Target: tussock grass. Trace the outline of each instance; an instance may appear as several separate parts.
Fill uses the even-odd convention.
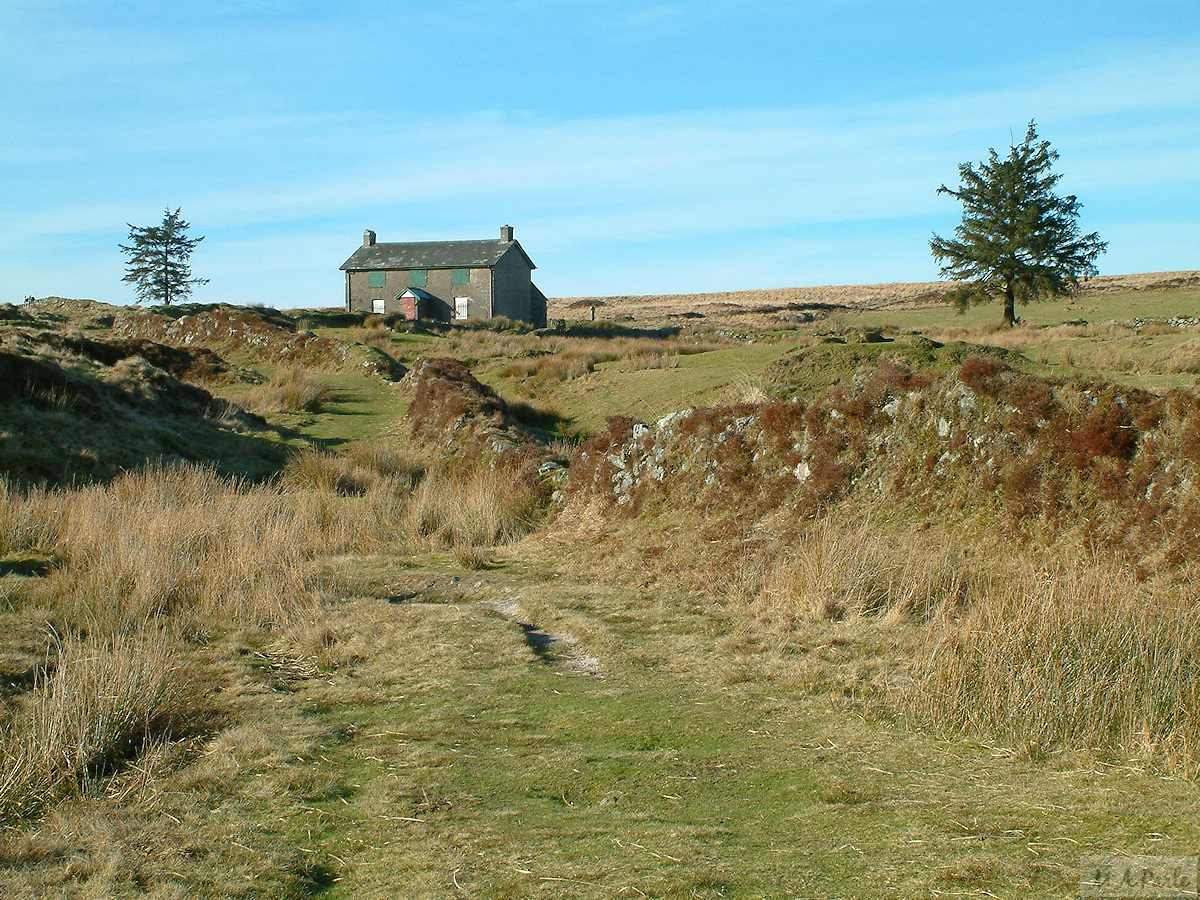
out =
[[[317,510],[290,503],[277,488],[224,479],[202,466],[182,466],[173,468],[150,468],[125,475],[110,484],[57,493],[62,519],[53,554],[64,563],[42,582],[34,595],[44,597],[47,606],[69,613],[75,623],[103,623],[112,631],[168,614],[251,622],[281,621],[312,604],[320,585],[307,564],[315,546],[325,543],[334,531]]]
[[[838,509],[813,525],[786,554],[760,561],[758,578],[744,579],[743,606],[756,618],[788,631],[800,623],[871,618],[900,628],[919,626],[910,674],[889,687],[890,702],[912,724],[946,733],[974,735],[1034,756],[1058,750],[1088,748],[1117,758],[1138,760],[1193,777],[1200,774],[1200,622],[1190,570],[1139,580],[1136,571],[1111,559],[1002,541],[984,545],[981,536],[877,526]]]
[[[412,538],[436,549],[486,547],[520,538],[535,527],[544,499],[533,486],[506,471],[484,469],[464,477],[435,473],[426,477],[414,491],[407,521]]]
[[[1200,684],[1194,676],[1200,664],[1200,611],[1178,590],[1139,583],[1132,573],[1112,563],[1073,561],[1042,570],[1033,561],[1015,565],[1009,559],[1009,577],[990,581],[988,588],[961,619],[942,623],[931,635],[929,654],[917,665],[917,678],[905,701],[910,719],[944,729],[990,735],[1032,753],[1066,747],[1089,747],[1162,764],[1193,776],[1200,773]]]
[[[196,689],[182,673],[176,641],[164,631],[148,630],[106,637],[66,638],[58,649],[54,673],[37,685],[5,732],[0,757],[0,821],[27,815],[86,777],[103,773],[156,740],[169,740],[172,734],[186,730],[195,713]]]
[[[1200,338],[1193,338],[1163,354],[1158,361],[1158,365],[1163,371],[1175,373],[1200,373]]]
[[[774,620],[838,621],[849,617],[880,616],[923,621],[953,614],[967,602],[977,575],[967,569],[960,549],[947,539],[916,535],[902,537],[873,526],[869,521],[853,521],[833,514],[817,522],[787,555],[774,561],[768,568],[752,607],[757,615]]]
[[[329,397],[329,392],[320,378],[312,374],[310,368],[297,364],[283,364],[267,382],[252,389],[247,396],[246,405],[259,413],[288,412],[319,412]]]
[[[401,449],[375,447],[340,456],[313,449],[298,454],[277,482],[262,484],[226,479],[200,466],[154,467],[126,474],[107,485],[21,492],[0,482],[0,553],[46,553],[58,562],[9,598],[51,625],[38,678],[18,699],[4,726],[0,765],[0,818],[12,820],[33,814],[43,804],[148,752],[149,747],[186,731],[199,716],[193,701],[209,692],[183,676],[180,662],[198,642],[227,628],[252,628],[285,635],[299,650],[267,648],[263,657],[273,678],[307,677],[319,658],[345,662],[355,655],[352,645],[320,625],[318,610],[326,588],[317,558],[337,554],[454,549],[466,566],[487,567],[491,545],[520,537],[535,526],[544,499],[536,486],[501,469],[426,472],[423,460]]]
[[[509,359],[498,371],[502,378],[543,382],[550,385],[583,377],[609,362],[619,371],[677,368],[680,357],[732,346],[730,340],[711,336],[644,336],[585,337],[562,335],[535,335],[515,333],[496,333],[485,330],[463,330],[454,334],[444,348],[454,355],[466,359]]]
[[[50,552],[56,540],[60,524],[57,513],[59,501],[53,493],[41,488],[34,487],[22,492],[5,479],[0,478],[0,555],[29,552]]]
[[[937,328],[927,328],[922,331],[929,338],[943,342],[952,342],[956,341],[1002,347],[1012,350],[1021,350],[1028,347],[1092,336],[1110,336],[1118,329],[1123,337],[1132,331],[1116,325],[1058,325],[1040,328],[1014,328],[998,324],[990,324],[978,327],[968,327],[953,325]]]
[[[453,556],[458,563],[467,569],[480,570],[489,568],[492,564],[492,556],[486,548],[464,545],[458,545],[453,548]]]
[[[352,340],[362,344],[375,347],[386,352],[390,352],[393,346],[393,331],[379,315],[368,315],[361,326],[350,327],[349,333]]]

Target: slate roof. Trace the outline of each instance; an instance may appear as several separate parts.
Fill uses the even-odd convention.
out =
[[[515,247],[532,269],[536,267],[517,241],[487,240],[458,241],[383,243],[360,247],[338,268],[349,271],[493,267],[507,251]]]

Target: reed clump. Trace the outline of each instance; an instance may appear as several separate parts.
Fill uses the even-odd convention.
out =
[[[535,485],[503,469],[481,469],[462,477],[437,472],[427,476],[414,491],[407,517],[407,525],[413,541],[428,549],[439,549],[487,547],[515,540],[533,530],[545,505],[544,493]]]
[[[839,621],[848,618],[871,616],[924,621],[952,615],[964,606],[980,583],[980,574],[969,569],[961,550],[946,538],[923,535],[902,537],[874,526],[869,520],[857,521],[832,514],[816,522],[787,553],[770,562],[751,605],[756,615],[769,620]]]

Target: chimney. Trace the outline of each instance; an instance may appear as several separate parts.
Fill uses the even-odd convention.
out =
[[[514,241],[514,231],[513,227],[509,225],[501,226],[500,233],[500,240],[506,242],[510,242]]]
[[[363,247],[367,247],[374,246],[376,242],[376,233],[370,229],[364,231],[363,240]]]

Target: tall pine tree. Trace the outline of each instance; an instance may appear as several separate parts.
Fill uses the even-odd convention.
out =
[[[204,238],[189,238],[186,234],[191,225],[182,219],[179,207],[173,212],[167,208],[161,225],[145,227],[129,226],[129,245],[120,245],[120,250],[129,257],[123,282],[134,283],[139,302],[149,302],[167,305],[184,299],[190,295],[193,285],[208,283],[209,279],[193,278],[188,261],[195,248]]]
[[[1107,248],[1095,232],[1081,236],[1077,222],[1081,205],[1075,196],[1058,197],[1053,191],[1061,176],[1050,171],[1058,156],[1047,141],[1039,141],[1032,121],[1023,140],[1003,159],[991,148],[988,159],[977,166],[967,162],[959,166],[961,185],[956,191],[943,185],[937,190],[963,203],[963,218],[952,240],[934,235],[929,245],[944,277],[966,282],[949,295],[962,312],[970,304],[999,300],[1004,303],[1003,323],[1010,326],[1016,323],[1015,304],[1066,296],[1078,289],[1081,279],[1098,273],[1093,261]]]

